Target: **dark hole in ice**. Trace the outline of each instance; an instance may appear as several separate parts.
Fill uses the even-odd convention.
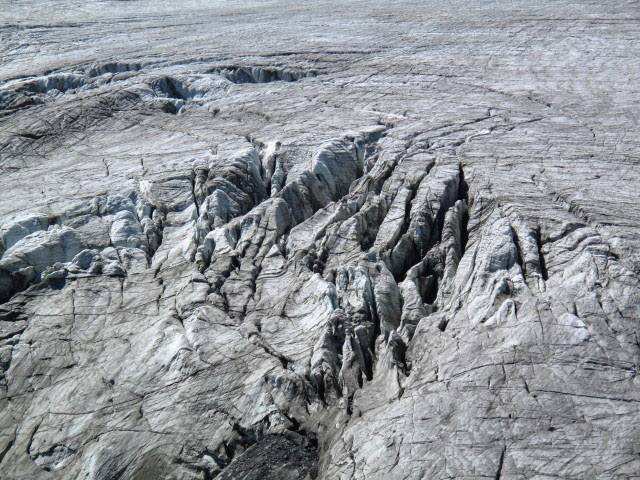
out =
[[[293,82],[306,77],[314,77],[318,74],[312,70],[289,69],[277,67],[239,66],[227,66],[215,68],[209,72],[218,74],[237,84],[254,83],[268,83],[276,81],[280,81]]]

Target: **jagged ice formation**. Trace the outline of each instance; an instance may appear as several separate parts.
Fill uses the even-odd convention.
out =
[[[4,2],[0,35],[0,477],[8,479],[247,479],[637,478],[640,474],[640,122],[638,118],[640,29],[634,2],[483,2],[173,2],[68,1]]]

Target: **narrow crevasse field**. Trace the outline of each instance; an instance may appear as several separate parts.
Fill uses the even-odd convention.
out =
[[[4,479],[269,479],[638,478],[640,474],[640,207],[640,16],[635,2],[359,2],[91,1],[0,1],[0,277],[0,477]]]

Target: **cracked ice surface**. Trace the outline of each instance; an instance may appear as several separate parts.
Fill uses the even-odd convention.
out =
[[[449,3],[370,2],[159,2],[139,1],[4,1],[0,37],[0,478],[352,479],[499,478],[637,478],[640,474],[640,389],[640,258],[639,75],[640,27],[633,3],[569,2]]]

